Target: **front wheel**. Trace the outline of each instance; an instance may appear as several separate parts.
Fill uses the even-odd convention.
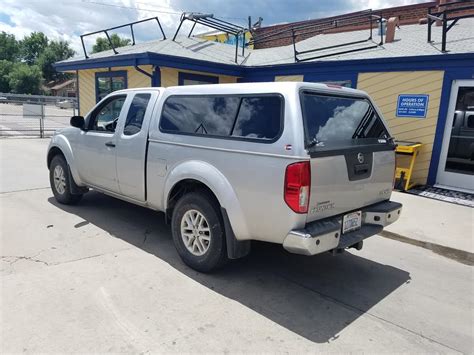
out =
[[[64,157],[60,155],[56,155],[52,160],[50,166],[50,183],[52,191],[57,201],[62,204],[74,204],[80,201],[82,194],[71,194],[71,184],[68,164],[67,163]]]
[[[185,264],[198,271],[203,272],[210,272],[220,267],[228,260],[225,239],[224,227],[218,204],[205,192],[193,192],[183,196],[177,203],[173,211],[171,224],[174,243],[179,255]]]

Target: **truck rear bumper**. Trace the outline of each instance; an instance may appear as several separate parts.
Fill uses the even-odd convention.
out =
[[[342,235],[342,223],[343,215],[337,216],[322,220],[309,223],[302,229],[293,230],[289,232],[284,241],[283,246],[288,252],[305,255],[313,255],[336,249],[344,249],[355,245],[365,239],[382,231],[383,228],[398,220],[402,209],[402,204],[390,201],[385,201],[361,209],[362,213],[362,224],[360,229]]]

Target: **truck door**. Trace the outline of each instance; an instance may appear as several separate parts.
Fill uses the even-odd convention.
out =
[[[121,195],[140,201],[145,201],[146,182],[145,179],[146,154],[148,135],[148,130],[152,114],[153,106],[158,95],[158,91],[150,92],[142,92],[138,91],[133,93],[130,105],[124,119],[119,126],[119,136],[116,147],[116,158],[118,182]]]
[[[76,156],[76,160],[81,178],[90,185],[104,189],[115,193],[119,192],[117,180],[116,169],[115,147],[117,138],[117,134],[116,129],[119,121],[123,121],[124,110],[123,109],[127,94],[112,95],[94,109],[87,118],[86,122],[87,130],[81,132],[74,145],[73,150]]]

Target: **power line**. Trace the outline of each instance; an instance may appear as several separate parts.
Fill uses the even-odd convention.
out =
[[[127,6],[114,4],[107,4],[105,3],[88,0],[81,0],[84,2],[94,4],[111,7],[118,8],[127,9],[131,9],[139,11],[146,11],[159,13],[180,15],[181,13],[178,12],[166,11],[151,9],[140,8]]]
[[[158,13],[169,14],[177,15],[181,15],[184,11],[180,12],[172,11],[156,10],[158,9],[143,8],[114,4],[110,4],[88,0],[83,0],[83,2],[99,5],[117,8],[127,9],[132,10],[141,11],[145,11]],[[245,18],[235,17],[221,17],[219,18],[227,19],[246,20]],[[141,4],[145,4],[147,3],[139,2],[135,2]],[[171,9],[172,8],[166,7],[163,8],[167,8]]]

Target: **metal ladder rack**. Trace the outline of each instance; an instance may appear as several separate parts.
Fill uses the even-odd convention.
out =
[[[445,53],[448,52],[446,48],[447,34],[449,31],[459,20],[467,18],[474,18],[474,5],[462,6],[458,6],[454,8],[448,8],[453,5],[457,5],[460,3],[447,3],[434,6],[428,8],[427,21],[427,42],[432,44],[432,26],[436,21],[440,21],[442,25],[442,46],[441,51]],[[450,16],[451,14],[462,11],[467,11],[465,10],[470,10],[473,12],[470,14],[466,14],[455,16]],[[444,7],[443,11],[433,12],[431,11],[435,8],[439,8],[440,7]],[[450,23],[448,22],[453,21]]]
[[[198,24],[221,31],[234,36],[236,40],[235,61],[237,64],[239,41],[239,37],[243,35],[242,56],[244,56],[245,42],[245,33],[249,30],[241,26],[216,18],[215,18],[213,14],[191,13],[183,13],[180,19],[180,23],[174,35],[173,40],[174,42],[180,30],[182,25],[185,21],[189,21],[193,22],[192,27],[188,35],[188,39],[191,35],[197,23]]]
[[[361,48],[350,49],[328,54],[317,55],[307,58],[300,58],[301,55],[312,53],[329,49],[338,48],[351,45],[365,43],[373,40],[373,23],[375,22],[380,25],[382,21],[382,14],[375,15],[372,10],[366,10],[355,14],[319,22],[292,26],[284,29],[275,31],[262,36],[254,36],[254,39],[248,42],[247,45],[253,45],[271,40],[277,40],[290,38],[293,46],[295,62],[301,62],[342,54],[371,49],[375,48],[383,44],[383,30],[380,31],[380,39],[379,43]],[[322,47],[301,51],[297,51],[296,44],[299,37],[304,39],[313,34],[317,35],[329,30],[365,24],[369,25],[369,37],[366,39],[350,42],[330,46]]]
[[[112,42],[108,32],[114,30],[125,27],[130,27],[131,34],[132,38],[132,45],[136,45],[133,25],[149,21],[157,20],[156,21],[163,36],[163,40],[167,38],[164,32],[158,17],[153,17],[151,18],[145,19],[109,28],[80,35],[82,46],[84,53],[85,59],[90,58],[88,57],[84,42],[84,37],[85,37],[101,33],[105,33],[107,39],[114,53],[115,54],[119,54],[118,53]]]

